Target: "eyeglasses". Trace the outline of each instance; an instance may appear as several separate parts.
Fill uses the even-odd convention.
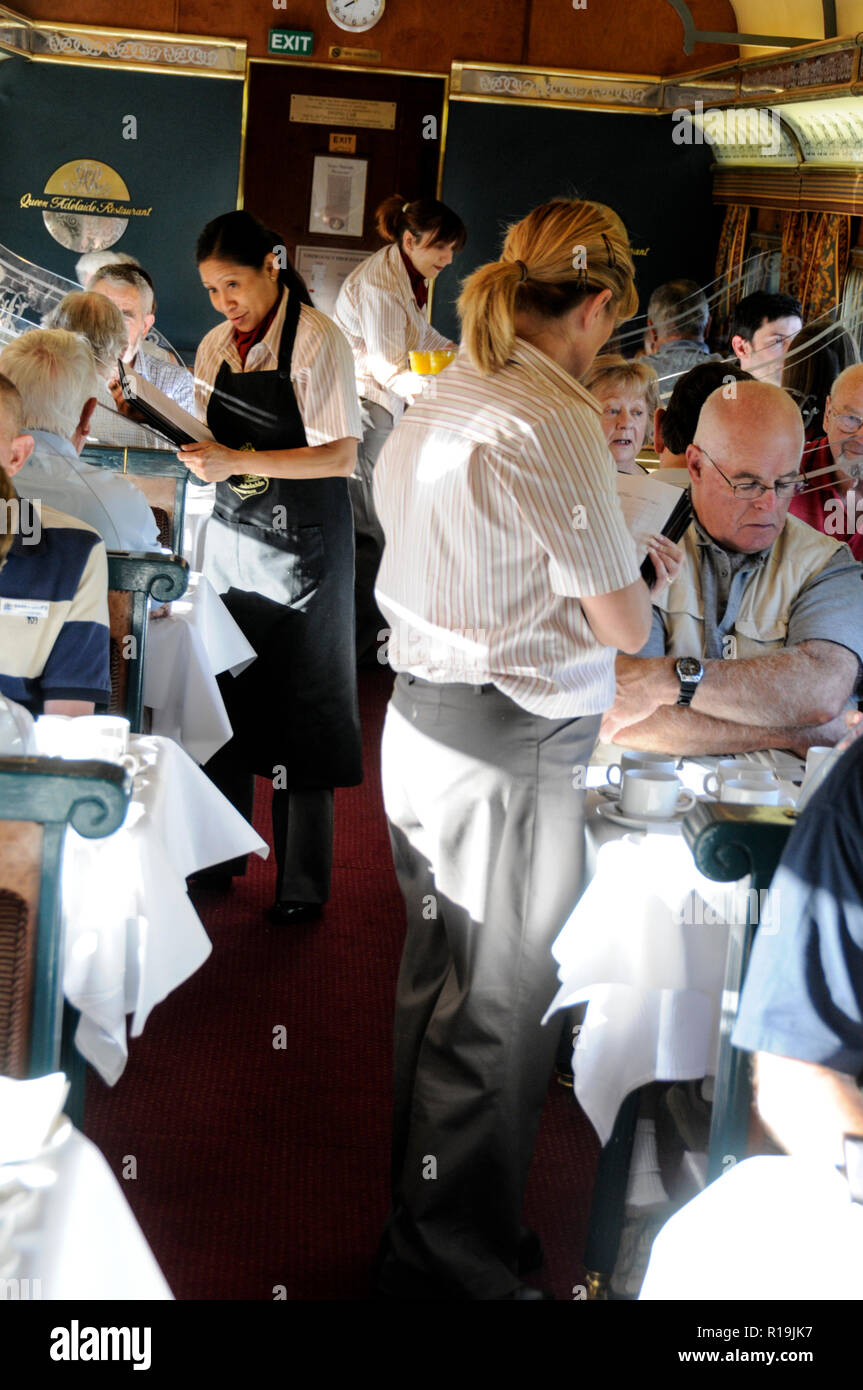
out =
[[[835,422],[842,433],[849,435],[857,433],[863,426],[863,420],[858,416],[851,414],[841,414],[835,413],[831,407],[830,413],[831,417],[831,421]]]
[[[704,448],[694,443],[693,446],[705,455],[732,491],[736,498],[747,500],[759,499],[767,492],[774,492],[779,501],[799,494],[806,486],[805,480],[798,477],[791,480],[778,480],[772,487],[757,481],[736,483],[727,477]]]

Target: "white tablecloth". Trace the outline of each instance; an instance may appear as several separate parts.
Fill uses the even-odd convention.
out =
[[[257,655],[207,579],[197,573],[191,573],[187,595],[171,604],[169,616],[149,620],[144,683],[144,704],[152,711],[151,732],[178,741],[194,759],[203,764],[231,738],[232,730],[215,676],[227,669],[236,675],[254,660]]]
[[[53,1160],[59,1174],[56,1184],[41,1194],[41,1209],[32,1227],[13,1234],[13,1246],[22,1257],[13,1277],[19,1280],[19,1293],[24,1298],[23,1280],[30,1281],[25,1290],[30,1299],[82,1301],[87,1300],[170,1300],[173,1296],[126,1200],[121,1186],[96,1146],[76,1130]]]
[[[230,858],[254,851],[266,858],[268,846],[178,745],[159,736],[132,737],[129,749],[145,761],[144,770],[135,777],[133,798],[124,825],[109,838],[88,840],[68,831],[64,861],[62,898],[65,933],[64,995],[82,1014],[76,1034],[77,1048],[111,1085],[121,1076],[127,1060],[126,1013],[133,1013],[131,1036],[139,1036],[153,1007],[199,968],[212,947],[186,891],[187,875]]]
[[[640,1297],[644,1300],[750,1301],[755,1300],[863,1300],[863,1206],[852,1202],[846,1181],[835,1169],[788,1157],[753,1157],[735,1166],[679,1211],[666,1224],[656,1238]],[[774,1342],[773,1350],[792,1349],[789,1342]],[[755,1343],[751,1349],[771,1350],[769,1343]],[[807,1350],[806,1341],[794,1342],[793,1350]],[[706,1347],[726,1346],[718,1342],[704,1342]]]
[[[199,485],[190,478],[187,486],[186,495],[185,518],[182,554],[189,562],[192,569],[198,571],[202,569],[207,528],[215,500],[216,484]]]
[[[597,807],[606,803],[597,791],[587,791],[587,860],[591,881],[552,949],[562,984],[545,1017],[589,1000],[574,1052],[575,1094],[605,1144],[609,1139],[621,1103],[632,1090],[655,1080],[675,1081],[700,1078],[714,1073],[729,923],[746,921],[747,880],[735,885],[717,883],[699,874],[678,823],[629,834],[598,815]],[[704,765],[687,762],[680,773],[683,784],[699,792],[706,769]],[[590,767],[588,786],[605,784],[605,766]]]

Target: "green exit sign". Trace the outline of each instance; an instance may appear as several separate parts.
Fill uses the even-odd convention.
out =
[[[308,56],[312,53],[313,45],[313,33],[309,31],[295,31],[284,29],[270,29],[268,39],[268,53],[274,53],[300,55]]]

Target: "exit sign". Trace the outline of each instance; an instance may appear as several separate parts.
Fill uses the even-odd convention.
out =
[[[270,29],[268,39],[268,52],[274,53],[310,56],[313,49],[313,33],[309,31],[295,31],[283,29]]]

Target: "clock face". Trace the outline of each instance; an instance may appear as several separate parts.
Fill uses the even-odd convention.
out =
[[[327,10],[333,22],[341,28],[349,31],[360,32],[370,30],[382,17],[385,7],[385,0],[327,0]]]

